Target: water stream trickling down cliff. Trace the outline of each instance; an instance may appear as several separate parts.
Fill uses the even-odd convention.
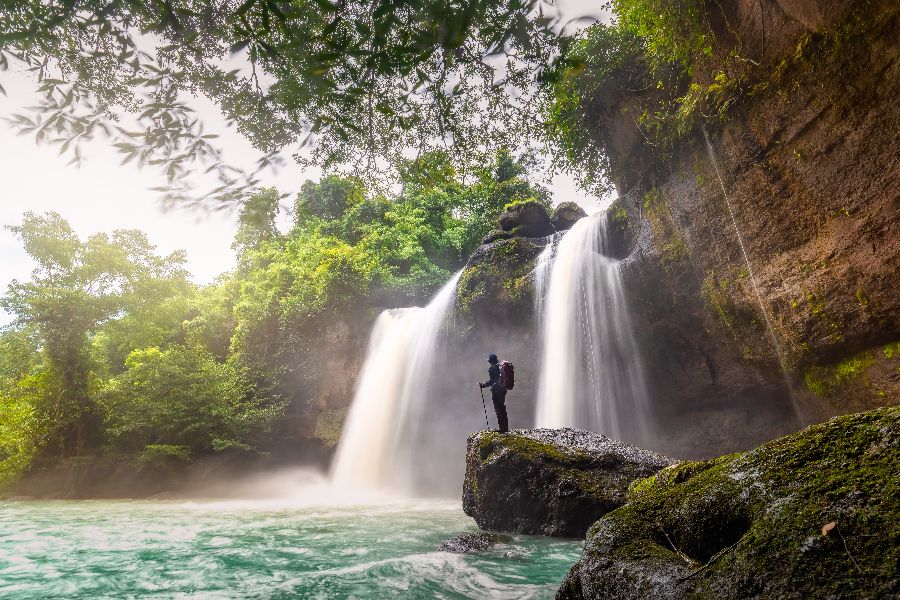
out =
[[[619,262],[609,256],[607,213],[603,211],[580,220],[555,244],[550,244],[539,258],[535,276],[542,344],[536,414],[536,427],[574,427],[591,430],[634,443],[646,445],[651,434],[647,393],[640,354],[633,334],[619,268]]]
[[[423,431],[424,410],[433,374],[445,322],[453,303],[461,270],[448,281],[425,307],[398,308],[383,311],[375,323],[352,403],[332,467],[332,481],[339,486],[362,488],[390,488],[394,491],[412,491],[415,486],[414,471],[423,464],[440,465],[439,457],[425,461],[430,449]]]

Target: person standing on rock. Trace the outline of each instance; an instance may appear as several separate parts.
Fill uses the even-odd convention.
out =
[[[508,419],[505,401],[507,390],[507,386],[502,377],[501,367],[496,354],[491,353],[488,357],[488,361],[490,365],[488,372],[489,378],[487,382],[478,384],[482,388],[490,388],[493,403],[497,418],[499,430],[501,432],[508,432]]]

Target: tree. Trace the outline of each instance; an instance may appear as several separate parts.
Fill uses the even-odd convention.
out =
[[[129,355],[124,372],[107,382],[100,395],[100,400],[111,441],[120,450],[139,454],[144,460],[165,456],[183,459],[233,448],[247,450],[258,435],[265,432],[282,413],[284,407],[276,402],[269,402],[253,396],[249,379],[230,363],[221,363],[201,347],[176,346],[166,350],[153,347],[136,350]]]
[[[362,201],[365,193],[363,183],[355,178],[344,178],[333,175],[322,178],[318,183],[308,180],[303,184],[296,200],[295,207],[295,217],[298,224],[312,217],[331,220],[340,218],[347,209]]]
[[[280,194],[273,188],[267,188],[252,195],[242,201],[238,221],[238,228],[231,247],[237,252],[239,261],[248,251],[258,249],[264,242],[274,240],[279,234],[276,224],[276,220],[279,210]]]
[[[21,238],[28,253],[38,265],[28,282],[13,281],[0,305],[15,316],[17,325],[34,331],[39,338],[44,367],[38,374],[37,384],[41,389],[34,404],[34,414],[44,438],[38,444],[45,452],[59,456],[77,455],[88,446],[96,443],[101,429],[99,416],[91,394],[91,359],[89,349],[89,336],[102,324],[113,318],[127,304],[138,306],[148,302],[159,279],[184,279],[183,255],[175,254],[164,258],[156,256],[145,235],[134,230],[118,230],[110,236],[97,234],[84,241],[79,240],[67,222],[57,213],[39,215],[27,212],[21,225],[8,228]]]
[[[455,167],[449,154],[442,150],[435,150],[424,154],[414,159],[405,159],[400,162],[398,169],[399,179],[403,187],[404,193],[413,193],[438,187],[444,188],[459,184]]]
[[[478,172],[475,180],[467,185],[458,180],[445,154],[436,151],[403,165],[402,193],[387,197],[366,189],[358,179],[332,176],[303,184],[296,206],[295,228],[274,243],[264,245],[249,255],[250,268],[240,273],[235,283],[239,291],[234,305],[235,329],[231,347],[236,359],[286,396],[302,395],[302,388],[292,374],[290,385],[281,385],[285,374],[305,371],[307,349],[314,354],[319,337],[328,335],[326,324],[338,315],[359,315],[369,308],[422,302],[451,277],[495,224],[506,203],[533,198],[546,201],[547,192],[523,179],[528,167],[504,151]]]
[[[12,482],[29,464],[35,451],[34,442],[39,436],[35,423],[33,390],[39,365],[39,357],[35,349],[36,345],[32,331],[28,328],[14,328],[0,332],[0,489]]]
[[[0,10],[0,66],[17,59],[37,76],[43,98],[35,115],[14,115],[13,124],[43,140],[57,142],[79,162],[79,141],[107,134],[126,159],[156,165],[168,175],[164,195],[171,202],[191,199],[187,174],[211,161],[222,184],[207,195],[220,201],[237,200],[257,185],[253,174],[238,174],[221,163],[221,156],[180,96],[198,91],[217,101],[224,114],[265,155],[258,166],[268,166],[277,151],[296,143],[306,150],[296,155],[301,164],[315,164],[328,169],[343,168],[369,181],[399,163],[405,152],[447,147],[458,166],[476,166],[501,146],[515,147],[538,132],[542,104],[541,83],[556,80],[566,66],[567,37],[552,4],[537,0],[490,1],[480,0],[340,0],[225,0],[217,3],[194,0],[8,0]],[[124,113],[134,117],[134,126],[115,124]]]

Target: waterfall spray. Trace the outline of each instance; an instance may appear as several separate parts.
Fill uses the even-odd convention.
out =
[[[374,326],[354,397],[332,467],[332,479],[338,485],[361,488],[389,487],[410,491],[413,485],[414,461],[428,451],[423,445],[421,430],[425,403],[444,323],[453,302],[461,270],[440,290],[427,306],[386,310],[378,318]]]
[[[536,276],[538,295],[546,295],[540,300],[543,344],[536,419],[538,427],[579,427],[593,430],[636,443],[647,443],[650,432],[649,404],[640,355],[633,335],[618,262],[607,255],[607,214],[602,212],[580,219],[558,243],[555,249],[549,248],[541,255]]]

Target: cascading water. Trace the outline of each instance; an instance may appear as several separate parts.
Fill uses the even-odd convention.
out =
[[[332,480],[337,485],[360,488],[388,488],[410,491],[414,483],[414,460],[429,450],[423,444],[424,410],[438,349],[444,323],[453,302],[461,270],[437,293],[427,306],[385,310],[376,320],[353,400],[332,467]]]
[[[581,219],[553,246],[549,247],[538,259],[536,284],[541,314],[543,345],[537,404],[536,425],[540,427],[576,427],[593,430],[634,443],[647,443],[650,432],[648,401],[640,355],[632,331],[619,268],[619,261],[609,257],[607,245],[607,215],[604,211]]]

